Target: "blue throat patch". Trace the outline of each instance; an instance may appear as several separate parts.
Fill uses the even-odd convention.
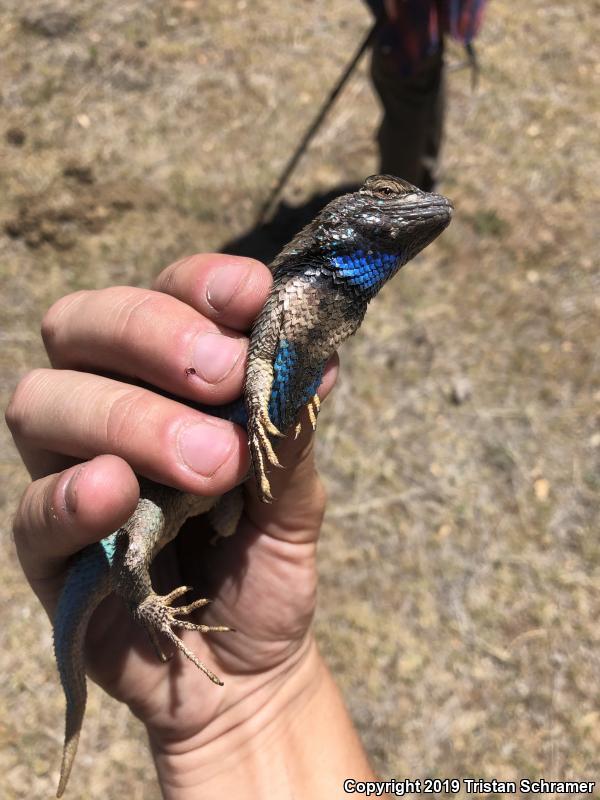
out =
[[[395,270],[400,259],[400,254],[392,254],[380,252],[372,252],[361,250],[357,250],[349,254],[332,256],[331,261],[337,272],[352,284],[364,290],[369,290],[382,284]]]

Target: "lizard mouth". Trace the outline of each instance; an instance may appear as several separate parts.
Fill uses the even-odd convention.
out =
[[[398,231],[398,239],[406,242],[411,253],[411,257],[435,240],[450,224],[453,214],[454,207],[451,201],[443,195],[423,193],[414,195],[414,201],[405,197],[403,208],[398,212],[403,222]]]
[[[443,195],[437,194],[431,194],[430,197],[431,199],[435,199],[435,205],[443,207],[446,211],[450,219],[453,215],[454,207],[453,202],[448,198]]]
[[[442,195],[427,194],[420,197],[415,197],[415,202],[410,204],[404,203],[401,212],[403,220],[410,221],[420,222],[425,225],[430,225],[433,221],[437,219],[446,226],[452,219],[454,207],[452,203],[449,199]]]
[[[416,213],[421,215],[425,223],[429,225],[437,223],[436,228],[439,226],[439,232],[448,226],[452,218],[454,210],[453,203],[443,195],[431,194],[426,197],[426,202],[419,204],[418,210],[414,209]]]

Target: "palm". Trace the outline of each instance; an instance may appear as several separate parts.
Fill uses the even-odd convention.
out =
[[[205,596],[214,600],[202,614],[202,623],[231,626],[236,632],[205,635],[185,631],[186,645],[224,681],[224,688],[213,686],[198,669],[178,654],[165,665],[158,659],[143,629],[135,623],[117,598],[109,598],[98,611],[88,635],[88,657],[91,676],[111,694],[129,704],[134,712],[149,725],[178,736],[203,727],[218,713],[254,689],[255,681],[236,681],[237,676],[255,676],[256,681],[264,680],[269,672],[293,657],[303,645],[313,613],[316,584],[315,551],[322,510],[319,491],[305,487],[300,498],[286,497],[299,490],[285,487],[298,484],[291,476],[299,470],[312,474],[312,456],[309,452],[292,472],[278,476],[284,504],[291,502],[300,506],[296,526],[280,503],[266,507],[250,495],[236,535],[213,546],[200,518],[188,521],[175,541],[156,558],[153,577],[156,590],[165,593],[180,585],[194,587],[194,597]],[[186,704],[173,704],[173,697],[186,697]]]

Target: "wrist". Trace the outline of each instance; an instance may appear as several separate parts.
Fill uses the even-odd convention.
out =
[[[166,741],[149,732],[151,746],[163,795],[168,800],[190,800],[202,796],[203,800],[216,800],[230,795],[242,800],[276,800],[292,796],[331,797],[340,791],[345,777],[372,777],[372,773],[337,689],[312,637],[306,641],[292,664],[286,664],[256,683],[236,702],[229,705],[210,725],[184,741]],[[256,679],[244,675],[238,680],[248,682]]]

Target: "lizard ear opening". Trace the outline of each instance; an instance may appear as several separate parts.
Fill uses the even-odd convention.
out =
[[[372,175],[367,178],[361,190],[370,194],[380,197],[384,197],[399,196],[420,191],[407,181],[397,177],[389,175]]]

